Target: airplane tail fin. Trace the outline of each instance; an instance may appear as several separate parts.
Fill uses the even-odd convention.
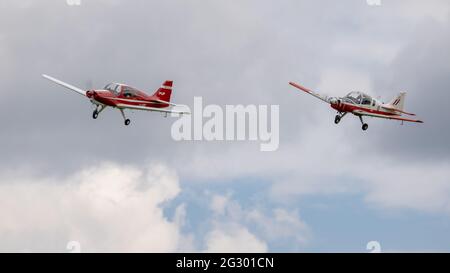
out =
[[[154,94],[158,99],[163,101],[170,102],[171,95],[172,91],[173,81],[165,81],[162,85]]]
[[[396,109],[402,111],[404,110],[404,104],[405,100],[406,92],[402,92],[400,93],[388,103],[386,105],[390,107],[391,108]]]

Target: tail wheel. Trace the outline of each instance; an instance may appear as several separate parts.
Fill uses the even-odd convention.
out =
[[[336,114],[335,121],[334,120],[335,124],[338,124],[340,122],[341,118],[338,114],[337,116]]]
[[[130,119],[126,119],[125,122],[126,127],[127,126],[131,123]]]
[[[362,130],[365,131],[368,129],[368,124],[364,123],[362,126]]]
[[[93,119],[97,119],[98,117],[98,111],[96,110],[94,110],[93,115],[92,114]]]

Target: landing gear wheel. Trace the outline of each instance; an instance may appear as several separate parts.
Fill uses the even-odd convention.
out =
[[[335,119],[334,123],[335,121],[335,124],[339,124],[339,123],[341,119],[342,118],[338,115],[336,115]]]
[[[125,122],[126,127],[127,126],[131,123],[130,119],[126,119]]]
[[[365,131],[368,129],[368,124],[364,123],[362,126],[362,130]]]
[[[96,110],[94,110],[93,115],[92,114],[93,119],[97,119],[98,117],[98,111]]]

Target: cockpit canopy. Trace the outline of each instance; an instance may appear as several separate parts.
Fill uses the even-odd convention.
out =
[[[128,98],[132,98],[137,97],[144,96],[140,91],[132,87],[126,85],[113,83],[109,83],[111,84],[106,85],[104,89],[105,90],[107,90],[111,92],[115,95],[117,96],[121,94],[125,97]]]
[[[111,92],[115,95],[118,95],[121,91],[121,85],[115,83],[111,83],[107,85],[106,85],[104,89],[105,90],[107,90]]]
[[[344,99],[345,101],[350,103],[357,104],[370,105],[372,102],[372,98],[369,96],[363,93],[359,92],[351,92],[345,96]]]
[[[123,96],[128,98],[129,97],[139,97],[140,95],[140,91],[136,89],[129,86],[124,86],[122,90],[123,90]]]

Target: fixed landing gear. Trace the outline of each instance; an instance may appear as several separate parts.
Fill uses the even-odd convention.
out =
[[[365,131],[368,129],[368,124],[363,122],[362,116],[359,116],[359,118],[362,124],[362,130]]]
[[[119,109],[124,119],[124,123],[127,127],[131,122],[131,120],[127,118],[126,117],[124,113],[123,109]]]
[[[362,130],[366,131],[368,128],[368,124],[363,124],[362,126]]]
[[[334,119],[335,124],[339,124],[341,120],[347,113],[346,112],[341,114],[340,112],[339,114],[335,116],[335,121]]]
[[[103,105],[101,106],[97,106],[93,112],[92,117],[94,118],[92,119],[97,119],[99,114],[107,107]]]
[[[341,119],[342,118],[338,115],[336,115],[335,119],[334,123],[335,121],[335,124],[339,124],[339,123]]]

